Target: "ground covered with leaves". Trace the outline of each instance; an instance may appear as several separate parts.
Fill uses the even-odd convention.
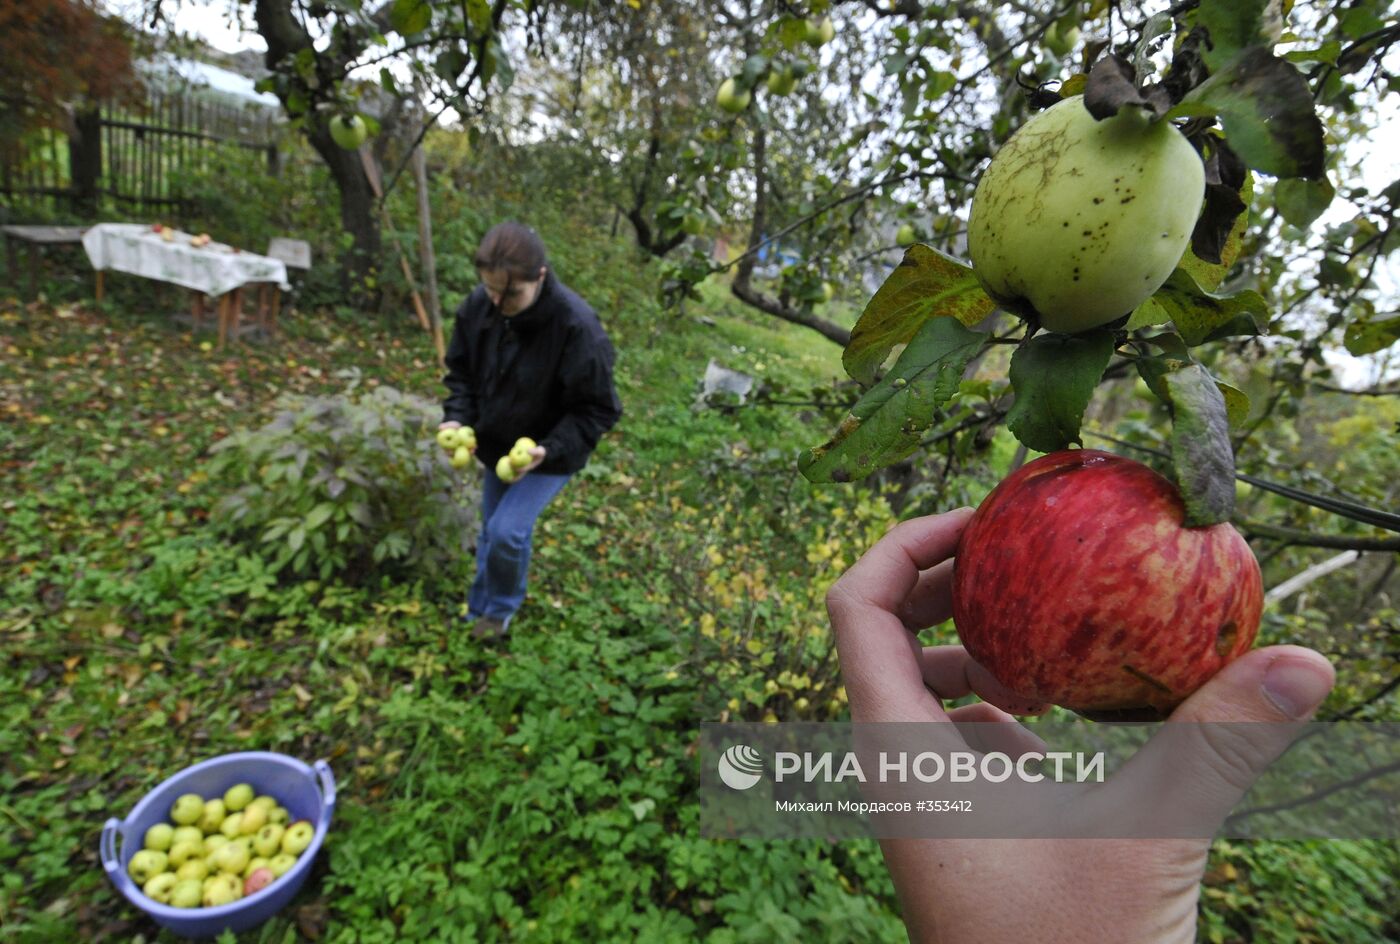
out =
[[[129,285],[110,304],[0,304],[0,440],[5,486],[0,505],[0,712],[0,932],[16,941],[172,940],[116,893],[98,865],[98,831],[166,777],[211,755],[256,748],[330,762],[340,786],[334,828],[299,898],[244,941],[904,941],[891,886],[875,844],[713,842],[698,836],[696,742],[702,720],[841,719],[845,708],[821,599],[828,584],[895,520],[885,496],[856,485],[814,490],[793,473],[795,446],[819,439],[796,409],[694,410],[695,384],[710,357],[792,389],[834,377],[839,353],[826,342],[728,317],[717,302],[703,320],[657,310],[644,283],[601,278],[628,265],[623,247],[602,245],[573,265],[617,342],[625,419],[540,522],[530,595],[507,643],[482,645],[461,630],[461,606],[474,564],[468,552],[414,558],[333,505],[305,470],[268,474],[269,459],[238,481],[211,448],[237,434],[260,431],[293,401],[362,403],[378,389],[432,403],[441,393],[431,344],[411,326],[347,312],[293,313],[278,341],[217,348],[169,320],[170,297],[148,301]],[[1382,941],[1395,850],[1359,844],[1219,844],[1207,881],[1201,933],[1210,940]],[[299,508],[300,528],[240,530],[227,500],[252,480],[256,499]],[[434,456],[432,411],[395,398],[395,408],[420,417],[375,455],[403,464]],[[461,521],[444,508],[405,527],[462,544]],[[469,508],[475,473],[442,481]],[[333,548],[370,549],[319,569]]]

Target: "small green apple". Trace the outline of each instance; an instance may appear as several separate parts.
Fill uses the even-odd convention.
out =
[[[898,246],[906,248],[915,244],[918,240],[916,232],[912,224],[906,223],[901,225],[896,235],[896,242]]]
[[[198,826],[189,826],[180,826],[174,830],[172,838],[172,847],[179,844],[180,842],[192,840],[196,842],[202,842],[205,836]]]
[[[268,795],[258,795],[254,800],[250,802],[249,807],[261,807],[269,813],[278,806],[276,799]]]
[[[534,457],[531,451],[538,446],[530,437],[520,437],[510,451],[509,457],[512,467],[518,471],[524,468],[534,461]]]
[[[142,890],[145,895],[153,900],[163,904],[169,904],[172,893],[179,881],[173,872],[164,871],[155,875],[143,884]]]
[[[285,830],[282,825],[274,823],[268,823],[261,828],[254,839],[253,847],[258,856],[269,857],[275,855],[280,847],[280,843]]]
[[[172,847],[174,832],[174,827],[164,823],[159,823],[147,829],[144,839],[144,848],[155,851],[167,852]]]
[[[230,841],[229,837],[225,836],[221,833],[215,833],[204,838],[203,843],[203,853],[206,858],[212,855],[216,850]]]
[[[245,848],[241,844],[231,842],[217,850],[212,856],[212,863],[218,871],[225,872],[235,875],[241,875],[251,858]]]
[[[281,877],[295,865],[297,861],[297,857],[291,854],[283,852],[272,857],[268,866],[276,877]]]
[[[178,866],[175,874],[179,880],[197,879],[202,881],[209,874],[210,868],[205,858],[191,858]]]
[[[347,150],[357,150],[366,139],[368,135],[368,126],[360,115],[354,113],[348,120],[342,115],[338,114],[329,121],[329,130],[332,138],[338,146]]]
[[[172,846],[169,852],[168,859],[169,865],[178,869],[190,860],[202,858],[206,854],[203,841],[197,841],[185,839]]]
[[[820,47],[833,40],[835,31],[834,25],[829,16],[820,20],[810,19],[806,20],[805,25],[804,40],[813,47]]]
[[[223,802],[228,812],[237,812],[243,810],[255,798],[255,792],[252,786],[246,783],[241,783],[228,788],[223,797]]]
[[[795,89],[796,77],[789,68],[780,66],[772,69],[769,73],[766,83],[770,93],[779,96],[785,96],[789,94]]]
[[[190,878],[179,881],[171,892],[169,904],[177,908],[194,908],[199,907],[202,898],[203,886],[203,880]]]
[[[500,457],[496,465],[495,470],[496,475],[501,481],[507,484],[513,483],[517,477],[516,471],[511,463],[509,453]]]
[[[199,828],[205,833],[213,833],[218,831],[227,813],[223,799],[215,798],[205,802],[204,808],[198,824]]]
[[[284,807],[278,806],[269,812],[268,820],[269,824],[275,824],[285,826],[290,822],[290,816],[289,811]]]
[[[245,879],[258,869],[268,867],[270,861],[269,857],[259,856],[250,859],[241,876]]]
[[[300,855],[310,844],[314,836],[315,830],[313,825],[307,820],[298,820],[287,827],[280,844],[282,851],[294,855]]]
[[[236,875],[220,874],[205,880],[202,898],[203,904],[207,907],[215,907],[233,902],[242,897],[242,883]]]
[[[169,861],[166,853],[153,850],[141,850],[133,855],[128,865],[128,872],[131,878],[139,884],[143,886],[152,878],[161,873],[166,871]]]
[[[464,445],[456,448],[450,460],[450,464],[455,468],[460,469],[464,468],[470,465],[472,461],[472,450]]]
[[[229,814],[225,817],[220,827],[220,833],[226,837],[232,839],[240,834],[243,813],[239,812]]]
[[[254,870],[244,878],[244,892],[245,896],[254,894],[271,884],[276,877],[269,868],[265,866]]]
[[[459,427],[446,427],[438,430],[436,437],[438,444],[444,449],[450,452],[454,451],[461,445],[459,441]]]
[[[740,89],[735,79],[731,77],[724,80],[719,87],[716,97],[718,105],[725,111],[736,114],[744,111],[748,108],[752,98],[752,93],[747,89]]]
[[[249,805],[240,813],[239,835],[254,835],[266,824],[268,812],[264,806]]]
[[[191,793],[179,796],[172,807],[170,815],[172,820],[178,825],[190,825],[196,823],[201,817],[204,805],[204,799],[196,794]]]

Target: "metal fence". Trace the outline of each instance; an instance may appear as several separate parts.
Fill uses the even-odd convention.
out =
[[[0,158],[0,193],[11,205],[46,205],[53,211],[86,214],[108,205],[127,210],[144,207],[179,208],[184,198],[179,185],[182,175],[206,170],[216,147],[233,146],[266,152],[269,171],[275,173],[279,166],[277,112],[203,100],[194,95],[152,92],[137,106],[107,104],[75,115],[68,131],[46,129],[30,135],[9,159]]]

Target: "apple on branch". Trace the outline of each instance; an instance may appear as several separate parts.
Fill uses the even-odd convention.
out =
[[[1076,449],[1052,453],[1032,461],[1003,480],[980,505],[960,538],[953,567],[952,609],[955,628],[969,654],[1007,688],[1032,702],[1057,704],[1094,720],[1155,720],[1163,717],[1253,643],[1263,611],[1261,568],[1243,537],[1227,522],[1201,528],[1185,527],[1185,506],[1176,486],[1142,463],[1096,450]]]

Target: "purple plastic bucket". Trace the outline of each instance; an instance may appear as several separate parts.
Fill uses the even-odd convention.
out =
[[[213,937],[225,930],[241,932],[266,921],[293,898],[310,872],[313,861],[322,844],[331,821],[336,798],[335,782],[328,764],[322,760],[315,761],[314,768],[295,758],[272,752],[244,752],[219,756],[188,768],[172,776],[150,791],[123,821],[112,817],[103,826],[100,843],[101,861],[111,881],[129,901],[163,927],[182,937]],[[185,909],[160,904],[144,895],[128,874],[127,866],[132,856],[142,848],[146,831],[156,823],[169,822],[170,807],[181,794],[194,793],[206,798],[221,796],[231,785],[248,782],[257,794],[269,794],[288,810],[292,822],[305,819],[315,825],[314,838],[289,871],[261,891],[226,905]]]

